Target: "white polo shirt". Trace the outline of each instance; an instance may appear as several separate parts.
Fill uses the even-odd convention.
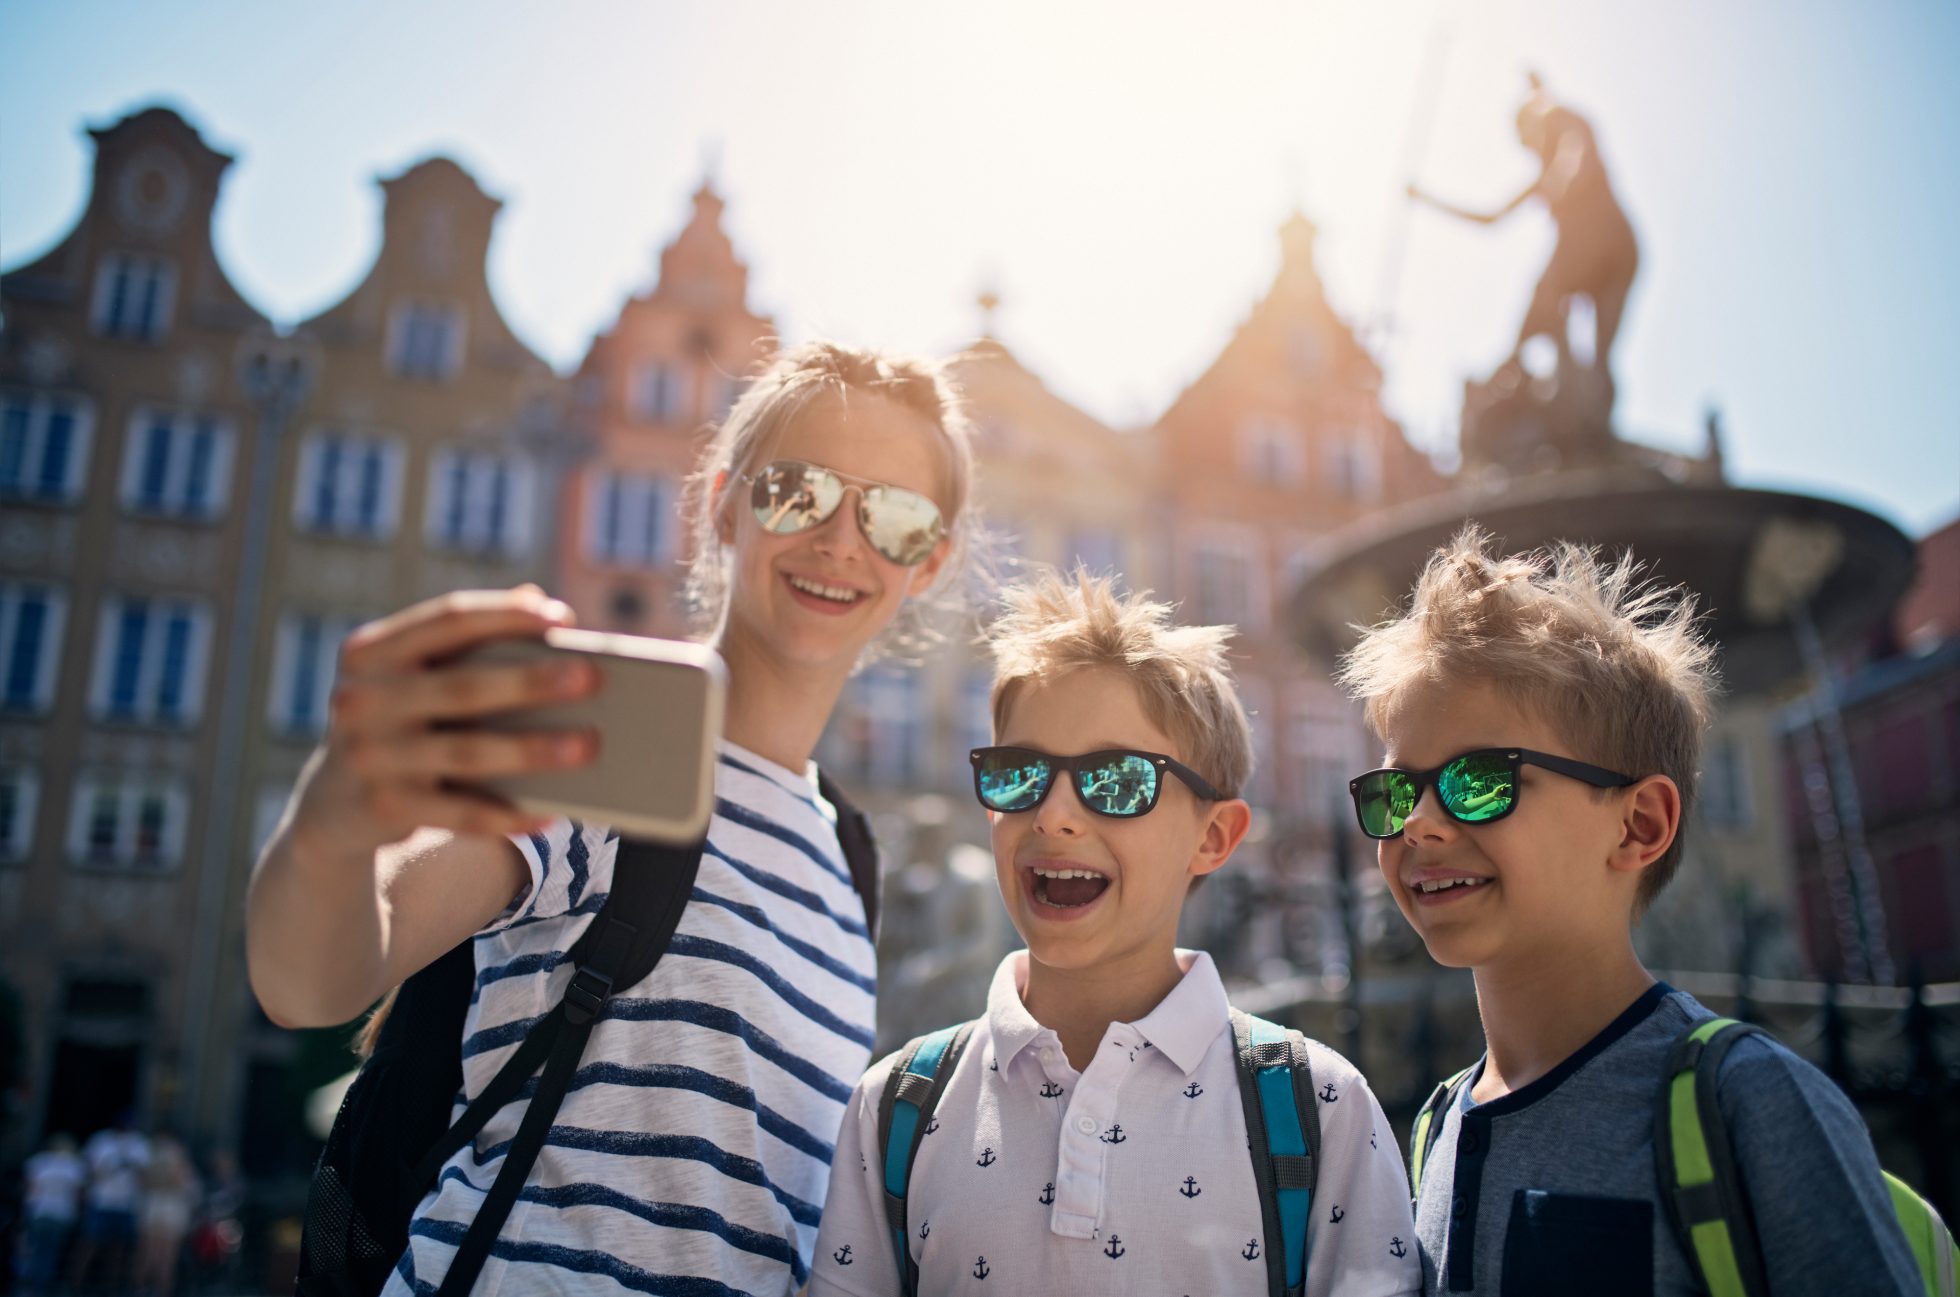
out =
[[[1267,1292],[1266,1239],[1240,1094],[1225,991],[1208,954],[1179,950],[1184,977],[1154,1010],[1135,1023],[1111,1023],[1088,1069],[1073,1069],[1055,1032],[1034,1021],[1022,1003],[1029,961],[1025,951],[1008,955],[994,977],[988,1001],[923,1138],[908,1190],[908,1248],[920,1271],[919,1293],[1128,1295],[1139,1292],[1257,1295]],[[1319,1108],[1321,1155],[1309,1229],[1308,1297],[1377,1297],[1421,1292],[1421,1274],[1401,1157],[1380,1106],[1355,1068],[1324,1045],[1308,1043]],[[877,1110],[895,1054],[868,1070],[847,1107],[811,1273],[811,1296],[886,1297],[901,1291],[884,1209]]]

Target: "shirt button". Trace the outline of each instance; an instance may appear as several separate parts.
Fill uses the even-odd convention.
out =
[[[1467,1200],[1461,1195],[1456,1195],[1453,1200],[1451,1208],[1451,1214],[1453,1218],[1460,1219],[1464,1217],[1467,1211]]]
[[[1093,1118],[1085,1115],[1077,1118],[1075,1124],[1077,1130],[1086,1135],[1095,1134],[1098,1129],[1098,1122]]]

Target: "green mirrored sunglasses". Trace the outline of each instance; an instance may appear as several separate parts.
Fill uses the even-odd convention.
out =
[[[1502,818],[1517,808],[1521,767],[1529,763],[1601,788],[1625,787],[1638,781],[1632,777],[1571,759],[1520,748],[1492,748],[1464,753],[1437,767],[1421,771],[1386,768],[1369,771],[1352,780],[1349,786],[1361,830],[1371,838],[1386,839],[1398,836],[1418,803],[1424,788],[1434,784],[1439,804],[1450,818],[1466,824],[1486,824]]]

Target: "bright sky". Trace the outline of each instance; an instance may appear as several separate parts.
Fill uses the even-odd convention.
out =
[[[1704,407],[1721,406],[1737,481],[1821,492],[1875,508],[1917,535],[1960,514],[1960,385],[1946,378],[1960,351],[1960,4],[1796,2],[1210,4],[1068,3],[519,3],[122,4],[67,0],[0,7],[0,261],[11,267],[53,244],[81,210],[91,154],[82,130],[158,100],[178,106],[215,146],[238,155],[216,218],[221,257],[240,288],[283,324],[337,301],[368,267],[379,237],[377,177],[447,152],[506,202],[490,269],[499,300],[519,333],[563,371],[653,273],[656,249],[676,230],[706,164],[713,166],[758,304],[792,340],[819,334],[937,351],[971,339],[983,282],[1002,292],[998,333],[1059,391],[1119,427],[1147,423],[1207,365],[1275,270],[1278,224],[1297,202],[1321,226],[1321,266],[1337,308],[1358,325],[1400,322],[1385,345],[1389,406],[1422,446],[1452,446],[1462,381],[1503,357],[1550,244],[1550,222],[1534,207],[1487,231],[1406,209],[1410,161],[1427,187],[1470,206],[1496,208],[1534,174],[1511,126],[1528,67],[1592,120],[1643,256],[1618,359],[1622,430],[1659,445],[1698,447]]]

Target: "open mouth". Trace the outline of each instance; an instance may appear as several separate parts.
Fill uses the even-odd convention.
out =
[[[1108,876],[1083,868],[1053,868],[1045,866],[1036,866],[1031,869],[1034,899],[1040,904],[1060,909],[1075,909],[1089,905],[1101,897],[1111,883]]]
[[[1409,889],[1418,897],[1424,899],[1439,899],[1460,897],[1487,886],[1492,880],[1488,878],[1467,876],[1426,879],[1413,883]]]
[[[861,592],[848,587],[831,585],[794,574],[786,574],[786,580],[793,589],[814,599],[845,607],[851,606],[864,597]]]

